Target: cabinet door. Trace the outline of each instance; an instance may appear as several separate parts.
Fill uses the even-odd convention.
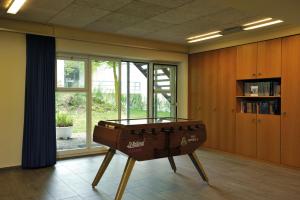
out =
[[[273,162],[280,163],[280,116],[278,115],[258,115],[257,118],[257,158]]]
[[[258,43],[258,51],[257,70],[257,78],[266,78],[281,77],[281,40],[280,38],[278,39],[263,41]]]
[[[200,97],[201,92],[203,92],[202,88],[201,88],[203,84],[202,81],[203,80],[201,76],[202,76],[201,55],[202,54],[190,54],[189,57],[188,79],[189,99],[188,97],[189,102],[188,107],[188,115],[190,119],[201,120],[200,113],[200,109],[202,106],[202,102]]]
[[[237,113],[236,116],[236,152],[242,155],[248,156],[251,157],[256,157],[257,153],[257,145],[256,118],[256,114],[244,113]]]
[[[242,45],[237,47],[237,69],[236,73],[237,80],[247,79],[251,79],[256,78],[257,64],[257,43],[252,43],[250,44]]]
[[[236,79],[235,75],[236,65],[236,53],[237,55],[236,46],[231,48],[227,48],[220,50],[219,55],[219,59],[218,82],[218,100],[217,104],[218,122],[219,146],[220,150],[231,152],[235,152],[235,99]]]
[[[300,80],[299,76],[300,72],[300,35],[296,35],[298,36],[293,36],[282,39],[282,81],[281,85],[282,89],[282,115],[281,138],[281,157],[282,163],[291,166],[300,167],[300,105],[299,101],[300,97]]]
[[[201,71],[202,73],[198,80],[202,79],[201,84],[202,84],[201,89],[204,91],[200,94],[201,102],[202,100],[202,105],[200,109],[201,115],[206,126],[207,134],[207,140],[204,145],[208,147],[214,148],[218,148],[219,143],[219,139],[217,129],[217,91],[217,86],[218,76],[217,78],[218,70],[218,50],[214,51],[204,52],[201,61]]]

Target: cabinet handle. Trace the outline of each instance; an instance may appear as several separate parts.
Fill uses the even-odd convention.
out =
[[[284,117],[287,113],[286,112],[282,112],[282,114]]]
[[[263,75],[259,72],[258,75],[259,76]]]
[[[230,110],[232,111],[233,114],[235,111],[235,109]]]
[[[257,75],[254,73],[251,75],[254,77]]]
[[[252,122],[255,123],[256,121],[256,119],[252,119]]]
[[[218,108],[213,108],[213,111],[216,111],[217,109]]]

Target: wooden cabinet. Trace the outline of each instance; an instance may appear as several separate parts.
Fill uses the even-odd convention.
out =
[[[281,155],[282,163],[291,166],[300,167],[300,105],[299,101],[300,97],[300,56],[300,35],[296,35],[298,36],[293,36],[282,39],[282,104],[282,109],[281,142]]]
[[[277,39],[264,41],[258,43],[257,66],[257,78],[268,78],[281,77],[281,38]]]
[[[252,43],[250,44],[242,45],[237,47],[237,60],[236,73],[236,77],[238,80],[247,79],[251,79],[256,78],[256,74],[257,68],[256,70],[257,64],[257,43]]]
[[[219,148],[221,150],[231,152],[235,152],[235,93],[236,83],[235,79],[236,57],[237,52],[235,47],[230,48],[226,48],[219,51],[219,59],[218,82],[218,95],[217,102],[218,124]]]
[[[257,127],[256,118],[256,114],[241,113],[237,113],[236,116],[236,152],[242,155],[248,156],[251,157],[256,157],[257,153],[257,133],[256,129]]]
[[[270,40],[238,46],[237,53],[237,80],[251,79],[262,78],[270,78],[281,77],[281,58],[282,60],[281,51],[282,46],[281,42],[281,38],[278,39]]]
[[[236,51],[236,48],[228,48],[220,50],[206,52],[198,54],[189,55],[189,118],[202,120],[205,124],[207,129],[207,140],[204,145],[204,146],[217,149],[221,149],[225,151],[234,152],[234,144],[235,136],[234,138],[235,126],[235,79]]]
[[[257,157],[260,159],[277,163],[280,163],[280,115],[257,115]]]

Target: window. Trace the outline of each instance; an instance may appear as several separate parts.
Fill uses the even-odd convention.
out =
[[[177,101],[176,96],[176,92],[177,88],[176,83],[176,76],[177,78],[176,71],[176,66],[172,65],[168,65],[154,64],[153,75],[153,94],[154,109],[153,114],[154,112],[154,117],[176,117],[176,105]]]
[[[100,120],[125,119],[130,119],[152,117],[176,117],[176,72],[177,68],[175,65],[155,64],[148,62],[124,61],[109,58],[81,57],[66,56],[57,58],[56,95],[57,135],[57,146],[59,151],[66,152],[73,150],[85,152],[102,146],[92,142],[92,134],[93,128]],[[61,130],[69,129],[68,133],[58,130],[62,126]]]
[[[148,88],[149,64],[141,62],[131,62],[127,61],[122,63],[122,80],[121,99],[122,119],[126,119],[147,118],[148,116]]]
[[[56,130],[57,144],[57,150],[64,150],[81,148],[85,148],[87,145],[87,88],[85,82],[85,78],[87,62],[83,60],[69,60],[57,59],[57,68],[56,75],[57,73],[56,84],[57,87],[56,92],[56,122],[57,126]]]

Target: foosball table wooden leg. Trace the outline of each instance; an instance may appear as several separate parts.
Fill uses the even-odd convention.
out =
[[[109,164],[113,157],[116,151],[116,150],[110,148],[106,154],[106,155],[97,173],[96,177],[95,177],[93,182],[92,185],[94,187],[98,184],[104,173]]]
[[[175,173],[176,173],[176,169],[177,170],[175,162],[173,157],[171,156],[169,156],[168,159],[172,168]]]
[[[208,177],[207,176],[202,165],[199,160],[195,152],[188,154],[194,165],[197,170],[202,178],[202,179],[208,183],[209,183]]]
[[[126,164],[121,180],[115,197],[115,200],[121,200],[127,184],[131,173],[134,166],[136,160],[130,157],[129,157]]]

